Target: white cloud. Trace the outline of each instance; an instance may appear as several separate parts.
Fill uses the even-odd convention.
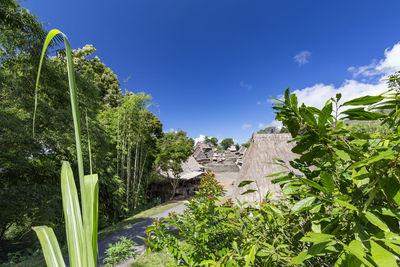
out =
[[[274,120],[272,121],[271,122],[267,124],[261,123],[258,124],[258,128],[261,129],[265,129],[267,127],[271,127],[269,126],[275,127],[279,129],[282,128],[282,123],[279,121]]]
[[[299,104],[303,103],[308,106],[313,106],[318,108],[322,108],[325,104],[326,101],[333,97],[338,93],[342,94],[341,102],[347,101],[351,99],[366,95],[375,95],[381,93],[385,90],[387,90],[387,85],[383,82],[376,84],[371,84],[367,83],[359,82],[355,80],[346,80],[342,86],[336,88],[334,85],[318,84],[302,89],[293,91],[297,96]]]
[[[259,123],[258,126],[259,129],[263,129],[267,127],[267,125],[263,123]]]
[[[252,127],[252,125],[250,124],[245,123],[242,125],[242,129],[248,129]]]
[[[258,100],[257,105],[261,105],[262,103],[263,102],[259,101]]]
[[[200,134],[199,137],[195,138],[194,137],[195,144],[199,142],[203,142],[205,139],[205,135]]]
[[[367,77],[370,76],[374,76],[378,75],[385,76],[393,73],[400,70],[400,42],[397,42],[391,49],[387,48],[384,53],[386,58],[379,60],[374,60],[370,63],[372,64],[357,67],[353,66],[349,67],[348,71],[352,72],[354,77],[363,76]]]
[[[352,72],[354,77],[362,76],[366,78],[360,81],[352,79],[350,80],[345,80],[342,85],[338,86],[331,84],[325,84],[321,83],[312,85],[312,86],[296,90],[292,92],[297,95],[299,104],[303,103],[308,106],[313,106],[321,109],[325,104],[325,102],[338,93],[342,94],[341,102],[342,103],[351,99],[367,95],[377,95],[387,90],[387,86],[386,82],[382,80],[382,78],[396,71],[400,70],[400,42],[394,45],[391,49],[386,49],[384,54],[385,58],[378,60],[373,60],[371,64],[358,67],[349,67],[348,70]],[[372,82],[371,79],[375,77],[379,78],[379,82]],[[277,98],[283,99],[282,94]],[[269,102],[273,102],[271,99]]]
[[[309,62],[309,58],[311,57],[311,52],[309,51],[302,51],[300,52],[294,56],[294,60],[300,65],[298,66],[301,66]]]
[[[250,84],[246,83],[242,81],[240,83],[240,87],[244,88],[248,90],[250,90],[254,87]]]

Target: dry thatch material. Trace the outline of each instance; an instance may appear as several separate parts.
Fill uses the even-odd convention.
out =
[[[181,164],[182,169],[182,173],[180,173],[180,179],[186,179],[186,180],[201,176],[204,172],[204,167],[199,164],[195,159],[193,156],[189,156],[189,157],[186,161]],[[166,178],[174,178],[174,174],[172,170],[168,170],[168,172],[160,170],[159,171],[160,175]]]
[[[276,162],[275,157],[284,160],[287,166],[289,161],[294,159],[297,155],[290,150],[294,147],[294,143],[287,143],[291,138],[291,134],[253,134],[249,149],[247,151],[239,176],[234,185],[233,194],[233,199],[237,199],[241,202],[247,201],[248,202],[256,201],[258,202],[266,196],[267,192],[280,192],[281,188],[278,184],[272,184],[270,180],[276,178],[265,178],[265,176],[282,171],[288,170],[276,164],[268,164],[268,162]],[[241,182],[246,180],[252,180],[257,182],[239,188],[238,186]],[[240,194],[250,189],[258,190],[255,192],[244,195]]]

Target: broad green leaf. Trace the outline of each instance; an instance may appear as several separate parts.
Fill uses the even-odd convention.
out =
[[[385,245],[389,247],[399,255],[400,255],[400,246],[394,244],[389,242],[385,242]]]
[[[316,198],[314,197],[310,197],[303,199],[299,201],[292,207],[291,211],[294,213],[300,212],[307,208],[311,207],[312,204]]]
[[[241,182],[240,182],[238,186],[239,187],[243,187],[254,182],[255,181],[249,180],[245,180]]]
[[[36,227],[32,227],[38,237],[40,242],[47,266],[56,267],[65,267],[63,256],[62,256],[60,248],[53,230],[50,228],[46,226],[40,226]]]
[[[300,179],[302,182],[315,188],[318,190],[326,193],[327,191],[326,189],[319,184],[309,179],[305,178],[300,178]]]
[[[350,106],[370,105],[379,102],[384,99],[384,97],[379,95],[377,96],[365,96],[353,99],[344,103],[342,106]]]
[[[375,242],[371,240],[370,245],[371,243],[371,250],[372,258],[378,266],[387,267],[396,267],[398,266],[396,262],[396,260],[392,253],[387,250],[379,245]]]
[[[299,109],[301,116],[308,125],[316,127],[317,126],[317,122],[316,119],[313,114],[308,107],[303,106]]]
[[[342,114],[346,114],[347,115],[346,118],[350,120],[376,120],[384,117],[387,115],[377,112],[369,112],[364,110],[364,108],[352,108],[354,109],[349,109],[342,112]]]
[[[276,173],[265,176],[265,178],[268,178],[278,176],[282,174],[286,173],[286,171],[282,171],[277,173]]]
[[[85,245],[85,238],[83,230],[80,207],[79,205],[78,196],[73,176],[72,170],[68,162],[64,161],[62,165],[61,176],[61,186],[63,207],[65,220],[66,234],[68,246],[69,259],[71,267],[78,266],[87,266],[87,248]]]
[[[285,105],[289,107],[291,106],[290,103],[290,92],[289,88],[287,88],[284,93],[284,99]]]
[[[307,250],[306,250],[304,251],[303,251],[297,256],[293,258],[292,259],[289,264],[290,265],[301,265],[304,261],[305,260],[310,257],[307,253]]]
[[[291,94],[290,96],[291,102],[291,107],[297,114],[298,112],[298,103],[297,96],[295,94]]]
[[[382,230],[386,232],[389,232],[390,230],[386,224],[375,215],[371,212],[367,211],[365,214],[366,219],[374,225],[381,229]]]
[[[332,111],[332,103],[328,103],[330,104],[325,105],[321,111],[321,113],[318,119],[318,127],[321,129],[326,129],[325,125],[328,119],[331,115]]]
[[[88,215],[88,220],[89,218],[88,224],[85,225],[86,245],[91,244],[92,252],[88,254],[89,262],[96,262],[97,254],[97,242],[98,220],[98,174],[93,174],[91,175],[85,175],[85,185],[86,203]]]
[[[218,263],[212,260],[203,260],[200,264],[200,266],[211,264],[211,266],[213,266],[217,264]]]
[[[338,157],[344,161],[348,161],[351,160],[351,159],[348,153],[345,152],[345,151],[334,148],[334,150]]]
[[[362,242],[358,240],[353,240],[348,246],[344,246],[345,250],[346,250],[351,254],[355,256],[362,262],[366,265],[369,266],[373,267],[373,263],[372,265],[366,258],[366,254],[364,250]]]
[[[399,245],[400,245],[400,237],[399,235],[392,232],[381,232],[376,235],[377,236],[378,236],[386,241],[392,243]]]
[[[321,181],[321,182],[328,193],[331,194],[333,191],[335,187],[334,181],[332,175],[327,172],[324,171],[320,173]]]
[[[300,239],[301,241],[306,242],[312,242],[315,244],[321,243],[329,241],[331,241],[334,236],[332,235],[320,233],[308,232],[304,237]]]
[[[358,211],[358,209],[353,205],[345,201],[343,201],[339,199],[335,199],[335,202],[340,205],[340,206],[345,207],[351,210]]]
[[[250,189],[248,190],[244,191],[246,192],[241,193],[241,195],[244,195],[256,192],[258,190]]]
[[[251,262],[252,265],[254,262],[257,249],[257,245],[253,245],[250,250],[249,254],[246,255],[246,263],[245,267],[249,266]]]

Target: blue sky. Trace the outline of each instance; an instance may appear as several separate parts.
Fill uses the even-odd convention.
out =
[[[301,100],[311,105],[318,106],[327,100],[332,93],[341,92],[348,98],[362,94],[378,92],[384,89],[384,84],[380,79],[395,70],[400,70],[399,17],[400,1],[324,1],[208,0],[126,0],[104,1],[25,0],[21,4],[48,24],[46,28],[57,28],[69,35],[72,48],[79,48],[91,43],[97,50],[96,55],[118,75],[121,85],[126,77],[132,76],[127,83],[128,90],[133,92],[144,91],[152,96],[158,107],[153,109],[164,125],[164,129],[183,129],[193,138],[203,135],[214,136],[219,138],[232,137],[240,143],[244,142],[261,127],[276,124],[269,96],[279,96],[288,87],[297,91]]]

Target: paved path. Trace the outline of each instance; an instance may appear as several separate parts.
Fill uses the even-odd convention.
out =
[[[134,224],[128,228],[122,230],[107,237],[103,239],[98,242],[99,256],[99,266],[103,266],[103,261],[106,256],[104,252],[108,248],[108,244],[111,243],[113,244],[119,240],[123,236],[127,238],[132,240],[138,244],[135,248],[139,255],[145,251],[145,247],[144,240],[139,237],[146,237],[144,232],[151,223],[153,218],[167,218],[170,212],[181,213],[186,209],[185,202],[178,205],[170,209],[158,214],[149,217],[139,222]],[[226,197],[230,197],[232,192],[232,185],[233,181],[237,179],[239,173],[235,172],[224,172],[222,173],[216,173],[216,178],[223,186],[226,191]],[[129,266],[135,260],[131,259],[116,266]]]

